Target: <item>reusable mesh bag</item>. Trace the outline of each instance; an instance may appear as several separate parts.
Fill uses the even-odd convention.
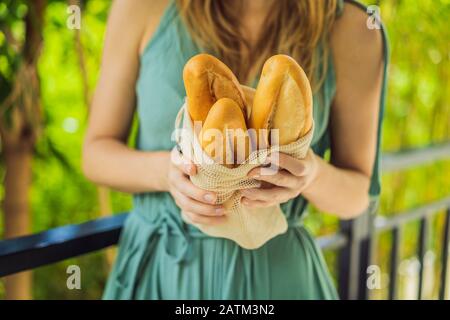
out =
[[[215,163],[203,150],[194,131],[194,126],[185,103],[179,111],[175,124],[175,138],[183,155],[197,165],[197,174],[191,177],[192,183],[200,188],[217,193],[216,204],[223,204],[226,210],[225,222],[218,225],[205,225],[192,223],[187,217],[182,216],[186,222],[194,225],[206,234],[215,237],[220,237],[233,240],[242,247],[248,249],[257,249],[274,237],[287,231],[287,221],[279,205],[265,208],[249,208],[242,204],[240,190],[260,187],[261,182],[246,176],[253,169],[264,164],[266,158],[276,151],[288,154],[296,158],[301,159],[305,157],[311,142],[314,129],[314,125],[308,133],[297,141],[287,145],[275,146],[262,150],[256,150],[251,153],[245,162],[235,168],[228,168],[223,165]]]

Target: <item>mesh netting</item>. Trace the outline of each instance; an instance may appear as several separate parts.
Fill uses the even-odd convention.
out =
[[[279,206],[279,205],[267,208],[251,208],[244,206],[241,202],[241,190],[260,186],[260,182],[246,176],[251,170],[263,164],[268,156],[275,152],[282,152],[299,159],[305,158],[312,139],[314,127],[304,136],[297,141],[288,145],[276,146],[267,149],[253,151],[244,163],[234,168],[229,168],[223,165],[215,163],[202,149],[197,138],[192,121],[187,110],[186,104],[180,109],[176,122],[176,140],[183,154],[197,165],[197,174],[191,177],[193,184],[203,189],[215,192],[217,196],[216,204],[223,204],[226,209],[226,219],[224,223],[215,226],[195,224],[201,231],[211,236],[231,239],[246,249],[256,249],[275,236],[284,233],[287,229],[286,219]],[[185,221],[192,224],[190,221]]]

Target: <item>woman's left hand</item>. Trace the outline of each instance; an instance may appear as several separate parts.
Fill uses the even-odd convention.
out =
[[[313,183],[317,176],[318,168],[318,162],[317,157],[310,148],[305,158],[300,160],[283,153],[279,153],[271,155],[269,161],[271,167],[259,167],[254,169],[249,172],[248,176],[262,182],[262,187],[258,188],[247,189],[241,190],[242,198],[241,200],[244,205],[250,207],[266,207],[280,204],[298,196]]]

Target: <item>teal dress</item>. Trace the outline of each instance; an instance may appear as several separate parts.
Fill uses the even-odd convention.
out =
[[[289,227],[287,232],[274,238],[257,250],[244,250],[231,240],[209,237],[196,228],[183,222],[178,208],[170,194],[165,192],[135,194],[133,209],[126,221],[120,237],[118,255],[107,283],[103,298],[108,299],[338,299],[337,293],[320,250],[311,235],[301,224],[307,202],[300,196],[282,205]],[[171,137],[176,115],[183,103],[185,91],[182,79],[182,70],[188,59],[199,52],[178,15],[177,9],[172,1],[167,9],[156,32],[142,54],[140,72],[137,84],[137,110],[139,121],[137,148],[144,151],[171,150],[175,144]],[[331,62],[325,82],[314,98],[314,109],[315,129],[312,148],[321,157],[329,146],[328,129],[330,107],[335,91],[335,78]]]

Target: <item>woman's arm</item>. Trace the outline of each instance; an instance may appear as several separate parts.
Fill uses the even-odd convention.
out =
[[[382,36],[379,30],[369,30],[366,26],[367,15],[353,6],[346,4],[343,16],[336,22],[331,39],[331,43],[337,80],[337,89],[331,112],[330,126],[331,132],[331,165],[310,151],[305,160],[298,160],[282,154],[276,162],[283,170],[274,175],[264,175],[263,169],[255,169],[249,176],[260,175],[259,179],[274,184],[273,188],[248,190],[243,192],[245,204],[253,206],[265,206],[286,201],[301,194],[320,210],[338,215],[341,218],[352,218],[361,213],[367,208],[370,179],[376,151],[377,129],[383,68]]]
[[[153,1],[150,6],[146,0],[131,1],[123,0],[117,0],[113,2],[108,21],[100,75],[90,112],[89,123],[83,147],[83,169],[86,176],[94,182],[127,192],[137,192],[166,190],[167,164],[169,157],[169,152],[143,152],[131,149],[126,145],[135,107],[135,85],[139,68],[139,55],[144,43],[148,40],[155,29],[159,21],[165,6],[165,1]]]
[[[367,14],[352,5],[346,4],[343,16],[337,21],[332,34],[331,45],[333,50],[337,89],[331,112],[330,124],[331,148],[331,166],[319,159],[319,169],[315,183],[303,194],[320,209],[327,212],[337,213],[342,217],[352,217],[364,211],[368,205],[368,192],[376,151],[378,121],[383,71],[383,42],[380,30],[366,28]]]
[[[171,153],[167,151],[146,152],[132,149],[126,145],[134,112],[135,98],[135,86],[139,68],[139,56],[156,28],[167,1],[127,0],[116,0],[111,10],[107,28],[100,78],[94,98],[83,150],[83,169],[86,176],[94,182],[114,188],[121,191],[135,193],[157,191],[169,191],[183,214],[196,223],[216,224],[223,221],[224,207],[219,205],[214,205],[217,195],[194,186],[188,176],[196,174],[196,167],[184,159],[177,159],[181,156],[175,150]]]

